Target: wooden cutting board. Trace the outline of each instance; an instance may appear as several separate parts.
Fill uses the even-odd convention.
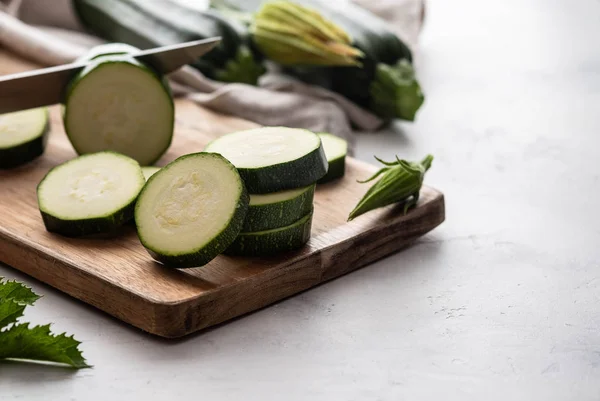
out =
[[[114,239],[69,239],[45,231],[37,205],[36,186],[49,168],[76,156],[63,131],[58,108],[52,107],[52,129],[47,150],[43,157],[21,168],[0,172],[0,261],[13,267],[145,331],[164,337],[179,337],[247,313],[359,268],[402,249],[443,222],[445,217],[443,195],[435,189],[424,187],[417,207],[404,216],[400,207],[392,206],[368,213],[351,222],[346,222],[348,214],[369,187],[355,181],[368,177],[376,167],[351,158],[347,159],[347,172],[344,178],[336,182],[318,186],[315,196],[315,209],[311,240],[300,250],[269,258],[239,258],[220,256],[204,267],[181,270],[167,268],[154,262],[139,242],[133,226],[125,228],[123,234]],[[187,101],[177,100],[176,131],[172,147],[158,165],[162,165],[185,153],[200,151],[208,141],[222,134],[256,126],[250,122],[213,113]],[[36,67],[17,60],[0,51],[0,75]]]

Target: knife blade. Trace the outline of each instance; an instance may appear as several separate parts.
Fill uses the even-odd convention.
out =
[[[85,61],[29,71],[0,77],[0,114],[57,104],[61,103],[66,88],[73,77],[93,61]],[[221,37],[215,37],[194,41],[144,50],[131,55],[135,59],[152,67],[161,73],[166,74],[172,73],[181,67],[194,61],[214,48],[220,41]]]

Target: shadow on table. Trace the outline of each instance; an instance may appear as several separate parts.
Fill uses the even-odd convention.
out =
[[[72,379],[72,377],[80,372],[84,372],[88,369],[80,370],[62,365],[41,363],[26,361],[0,360],[0,384],[9,380],[12,384],[19,383],[25,384],[30,383],[53,382]]]

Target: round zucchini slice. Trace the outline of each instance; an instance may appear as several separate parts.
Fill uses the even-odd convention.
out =
[[[250,202],[248,212],[246,216],[242,232],[252,232],[263,231],[286,226],[292,224],[308,214],[312,210],[314,196],[315,184],[309,186],[297,189],[288,190],[267,194],[256,194],[250,195]]]
[[[5,169],[17,167],[30,162],[36,159],[44,153],[46,148],[49,130],[49,116],[47,108],[38,108],[0,115],[0,168]]]
[[[48,231],[72,237],[111,233],[132,219],[136,200],[145,182],[140,166],[135,160],[114,152],[106,151],[77,157],[51,169],[37,186],[38,205],[45,225]]]
[[[305,245],[310,238],[311,234],[313,210],[311,212],[296,222],[288,226],[280,228],[265,231],[248,233],[241,233],[224,253],[233,256],[269,256],[298,249]]]
[[[347,141],[335,135],[327,133],[319,133],[320,138],[321,138],[328,163],[328,173],[317,182],[321,184],[343,177],[345,173],[345,161],[347,153],[348,145]]]
[[[136,160],[142,165],[151,165],[163,155],[170,146],[174,129],[174,105],[171,92],[166,80],[158,75],[153,70],[126,54],[119,55],[100,55],[80,73],[72,81],[67,92],[63,115],[65,131],[74,149],[80,155],[108,150],[123,154]]]
[[[315,183],[326,174],[328,166],[324,151],[319,136],[307,130],[283,127],[265,127],[226,134],[208,144],[204,152],[219,153],[229,160],[238,170],[250,194],[263,194],[307,186]]]
[[[169,267],[180,268],[191,268],[205,265],[226,249],[240,232],[248,209],[249,198],[242,179],[233,165],[220,155],[207,153],[195,153],[182,156],[162,168],[149,179],[140,195],[135,208],[135,220],[140,241],[154,259]]]

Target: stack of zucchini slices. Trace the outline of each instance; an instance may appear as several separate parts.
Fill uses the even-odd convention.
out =
[[[244,256],[267,256],[298,249],[310,239],[313,213],[313,200],[316,183],[325,176],[328,170],[328,165],[321,139],[318,135],[307,130],[283,127],[264,127],[227,134],[211,142],[203,151],[220,154],[233,163],[239,172],[250,195],[249,207],[240,233],[224,253],[229,255]]]

